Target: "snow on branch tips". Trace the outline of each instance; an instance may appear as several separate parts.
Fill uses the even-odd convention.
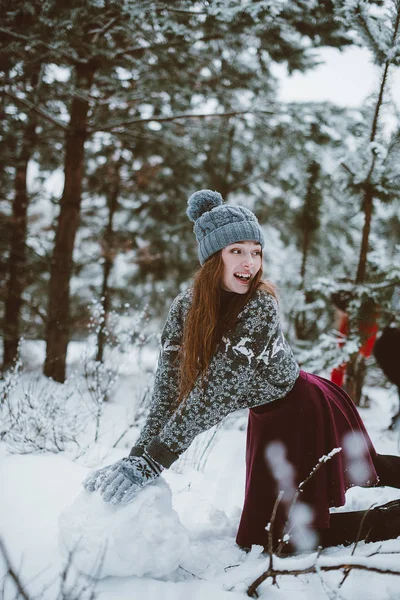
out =
[[[277,577],[286,576],[297,577],[303,575],[334,571],[346,573],[353,570],[360,571],[367,571],[371,573],[400,576],[400,568],[388,568],[382,567],[378,559],[375,564],[370,557],[357,558],[352,556],[335,558],[314,553],[308,556],[308,564],[301,563],[305,566],[299,567],[285,568],[284,558],[277,565],[270,568],[259,576],[249,587],[246,594],[250,597],[258,598],[257,590],[260,585],[269,578],[276,582]]]
[[[48,452],[57,453],[68,449],[79,448],[78,436],[84,429],[86,422],[85,415],[68,386],[59,384],[53,381],[45,379],[40,376],[24,378],[21,364],[18,360],[15,367],[8,372],[2,384],[0,394],[1,398],[0,411],[2,426],[0,437],[7,445],[11,452],[21,454],[36,452]]]
[[[343,450],[339,447],[334,448],[327,454],[322,456],[306,478],[294,489],[294,468],[286,459],[286,450],[282,444],[276,442],[269,445],[266,452],[266,458],[276,480],[279,491],[272,513],[271,519],[266,528],[268,532],[268,565],[265,571],[258,576],[247,589],[247,596],[259,598],[258,587],[269,578],[273,585],[278,585],[278,577],[288,576],[297,577],[301,575],[315,574],[320,577],[323,587],[328,591],[327,585],[322,578],[322,573],[333,571],[342,572],[343,576],[339,586],[343,585],[352,570],[382,574],[400,576],[400,570],[396,562],[394,567],[388,566],[384,567],[379,559],[379,552],[374,552],[368,556],[355,557],[354,553],[359,541],[354,545],[352,552],[347,556],[334,556],[322,554],[322,548],[310,553],[303,560],[294,562],[288,557],[279,556],[286,543],[292,542],[295,550],[303,550],[302,543],[312,544],[313,540],[307,527],[309,521],[305,518],[301,519],[301,511],[297,516],[294,509],[299,505],[298,499],[305,486],[326,463]],[[355,467],[359,469],[363,458],[360,447],[353,438],[349,437],[344,440],[345,451],[350,455],[346,458],[349,468]],[[278,540],[279,544],[274,552],[274,545],[275,541],[273,534],[277,511],[279,505],[284,505],[287,515],[287,519],[282,539]],[[376,555],[378,556],[376,562],[370,559]],[[337,598],[337,589],[332,597]],[[294,535],[296,528],[300,535]]]
[[[121,314],[115,311],[105,312],[103,298],[99,299],[94,299],[89,307],[91,314],[88,327],[89,332],[88,341],[85,347],[82,358],[84,379],[89,397],[91,410],[94,410],[96,423],[95,434],[95,441],[98,441],[100,430],[100,422],[105,402],[107,402],[120,376],[122,367],[130,352],[136,351],[136,360],[140,363],[140,350],[149,339],[143,327],[147,324],[147,307],[133,313],[129,304],[125,304]],[[83,391],[79,389],[81,399],[85,398]]]

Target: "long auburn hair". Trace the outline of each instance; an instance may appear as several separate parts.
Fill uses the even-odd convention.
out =
[[[251,282],[249,289],[245,294],[238,294],[234,296],[227,309],[227,314],[220,315],[221,285],[224,267],[221,250],[210,257],[194,275],[192,302],[185,320],[180,358],[179,389],[178,403],[185,401],[199,377],[205,380],[210,362],[224,334],[235,326],[239,314],[256,289],[260,289],[276,298],[276,287],[270,282],[262,281],[262,266]]]

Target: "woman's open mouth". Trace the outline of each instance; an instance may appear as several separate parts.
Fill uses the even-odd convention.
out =
[[[249,283],[249,282],[251,278],[251,274],[249,273],[234,273],[234,277],[242,283],[246,284]]]

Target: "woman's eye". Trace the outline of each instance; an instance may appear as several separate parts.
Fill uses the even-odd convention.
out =
[[[231,253],[232,252],[234,254],[239,254],[240,252],[240,250],[238,249],[232,249]]]
[[[256,251],[252,254],[255,256],[260,256],[261,255],[261,251]]]

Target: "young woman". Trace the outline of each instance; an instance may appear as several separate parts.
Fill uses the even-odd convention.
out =
[[[330,515],[329,508],[344,505],[346,489],[352,485],[400,485],[400,457],[385,457],[383,467],[352,401],[339,387],[324,379],[301,371],[281,330],[274,286],[261,280],[264,237],[255,215],[245,207],[225,205],[219,193],[202,189],[189,198],[187,214],[194,224],[201,267],[195,276],[193,287],[180,294],[173,302],[164,328],[151,408],[143,429],[129,456],[90,475],[83,485],[90,491],[99,490],[105,501],[115,503],[131,501],[140,488],[156,479],[164,468],[169,468],[189,446],[198,434],[210,428],[236,409],[249,408],[246,461],[246,480],[245,501],[237,538],[238,545],[249,549],[253,544],[268,545],[267,529],[279,491],[284,491],[274,521],[274,542],[277,546],[285,532],[290,533],[286,550],[296,549],[296,531],[302,529],[293,517],[292,505],[296,495],[296,487],[306,479],[321,457],[346,444],[350,452],[339,451],[318,469],[301,491],[301,502],[309,507],[311,531],[318,533],[321,544],[352,542],[357,536],[363,512]],[[372,512],[364,522],[361,534],[364,538],[372,527],[371,540],[400,535],[400,501],[398,507],[388,506]],[[391,512],[392,533],[385,531],[384,519]],[[398,531],[393,531],[393,514],[398,510]]]

